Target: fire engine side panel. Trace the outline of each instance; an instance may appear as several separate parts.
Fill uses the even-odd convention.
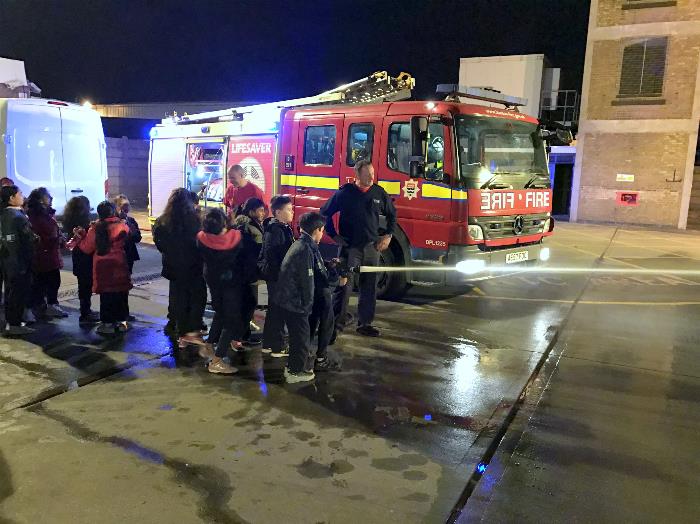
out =
[[[172,190],[184,186],[184,165],[186,154],[185,140],[180,138],[151,139],[149,170],[149,213],[151,217],[157,217],[162,213]]]
[[[276,147],[277,139],[275,135],[265,135],[247,136],[229,136],[228,143],[227,169],[234,165],[239,165],[244,169],[247,179],[259,187],[263,192],[268,203],[275,193],[274,174]]]

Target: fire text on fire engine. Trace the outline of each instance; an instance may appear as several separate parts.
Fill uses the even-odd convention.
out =
[[[547,191],[529,191],[507,192],[500,191],[496,192],[481,192],[481,211],[504,210],[519,208],[546,208],[550,206],[550,193]]]

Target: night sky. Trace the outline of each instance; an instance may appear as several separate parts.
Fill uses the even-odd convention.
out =
[[[42,87],[44,96],[68,100],[89,99],[96,103],[223,100],[267,101],[310,95],[380,70],[411,72],[417,80],[417,95],[430,98],[437,83],[457,82],[460,57],[534,53],[545,53],[554,66],[563,67],[564,88],[579,88],[583,69],[589,0],[333,1],[139,0],[0,0],[0,56],[24,60],[28,78]]]

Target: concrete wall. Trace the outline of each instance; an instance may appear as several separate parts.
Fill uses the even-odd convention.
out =
[[[576,220],[646,224],[685,228],[693,180],[693,171],[700,115],[700,0],[659,1],[591,0],[591,6],[576,161],[572,190],[571,219]],[[662,96],[632,98],[619,96],[623,50],[636,39],[667,37],[667,51]],[[622,192],[638,192],[638,206],[624,206],[618,200],[618,193]],[[632,182],[629,177],[618,177],[619,174],[635,176]]]
[[[133,139],[107,137],[107,161],[110,197],[122,193],[128,196],[133,207],[140,209],[146,209],[148,202],[148,167],[149,141]]]
[[[490,87],[500,91],[505,94],[520,97],[527,98],[529,104],[520,110],[526,114],[537,117],[539,114],[545,56],[540,54],[524,55],[466,58],[460,58],[459,84],[468,87]]]

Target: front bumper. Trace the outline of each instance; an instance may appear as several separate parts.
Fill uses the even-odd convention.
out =
[[[464,274],[457,271],[448,271],[446,275],[446,285],[455,285],[467,283],[475,279],[479,279],[493,275],[488,269],[493,266],[498,267],[512,267],[514,272],[520,267],[529,262],[540,260],[540,252],[544,246],[541,240],[539,243],[511,247],[489,251],[483,251],[477,246],[450,246],[446,265],[453,266],[462,261],[467,260],[480,260],[484,262],[485,270],[475,274]],[[511,253],[524,252],[528,252],[528,262],[506,264],[506,256]]]

